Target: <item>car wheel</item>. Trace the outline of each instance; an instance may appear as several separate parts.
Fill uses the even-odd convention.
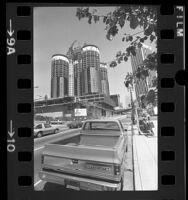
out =
[[[57,133],[57,129],[55,129],[54,132],[55,135]]]
[[[39,132],[37,135],[38,138],[42,137],[42,132]]]
[[[121,181],[120,186],[120,191],[123,191],[123,184],[124,186],[123,182],[123,178],[121,178],[121,179],[120,183]]]
[[[117,188],[114,190],[119,191],[123,191],[123,178],[121,178],[120,183],[120,188],[117,189]]]

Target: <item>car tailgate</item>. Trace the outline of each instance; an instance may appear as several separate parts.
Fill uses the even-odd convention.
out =
[[[43,163],[42,165],[43,169],[50,169],[57,172],[68,173],[80,175],[97,177],[109,179],[113,179],[114,175],[114,163],[118,164],[121,162],[120,161],[117,157],[117,155],[115,159],[115,153],[116,149],[112,148],[102,147],[97,147],[81,145],[74,146],[74,145],[59,145],[47,144],[44,151],[42,161],[43,159]]]

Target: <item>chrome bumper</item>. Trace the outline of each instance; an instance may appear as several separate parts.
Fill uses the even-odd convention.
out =
[[[79,189],[87,190],[100,191],[115,191],[121,190],[121,184],[119,183],[111,183],[103,181],[94,180],[86,178],[77,177],[68,175],[54,173],[52,172],[40,171],[39,174],[39,178],[47,182],[63,185],[65,185],[65,180],[76,181],[74,182],[79,182]]]

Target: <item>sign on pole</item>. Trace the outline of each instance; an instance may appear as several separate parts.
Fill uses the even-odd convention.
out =
[[[85,108],[76,108],[75,111],[75,116],[87,116],[87,109]]]

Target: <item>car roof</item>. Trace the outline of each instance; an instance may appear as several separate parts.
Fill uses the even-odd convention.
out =
[[[91,120],[87,120],[84,122],[115,122],[119,123],[119,120],[117,119],[93,119]]]
[[[47,124],[51,125],[48,123],[39,123],[35,125],[41,125]]]

